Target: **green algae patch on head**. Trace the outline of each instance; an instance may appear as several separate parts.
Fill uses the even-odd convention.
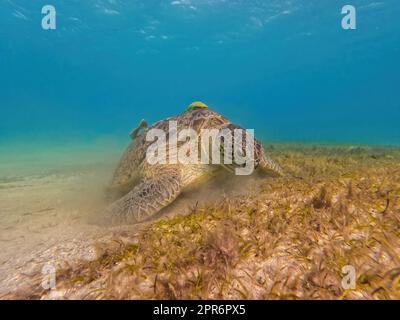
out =
[[[184,112],[186,112],[196,109],[209,109],[209,107],[204,103],[200,101],[197,101],[193,102],[186,108]]]

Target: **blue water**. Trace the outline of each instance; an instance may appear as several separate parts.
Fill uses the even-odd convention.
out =
[[[400,145],[400,0],[183,0],[171,1],[149,0],[0,0],[0,143],[75,143],[96,141],[103,138],[129,140],[128,134],[142,117],[151,122],[182,112],[192,100],[201,100],[242,126],[255,129],[257,136],[266,141],[277,142],[313,142]],[[57,30],[43,30],[41,26],[41,7],[51,3],[57,10]],[[357,30],[343,30],[341,26],[341,9],[347,3],[357,8]]]

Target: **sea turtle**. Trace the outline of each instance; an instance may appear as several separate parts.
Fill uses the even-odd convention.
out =
[[[236,165],[202,164],[192,164],[172,163],[168,160],[166,164],[150,164],[146,156],[147,151],[152,142],[145,138],[150,129],[161,129],[169,137],[169,125],[172,121],[176,121],[178,132],[183,129],[192,128],[198,135],[202,129],[227,129],[232,130],[240,128],[218,113],[210,110],[206,105],[200,102],[194,102],[182,114],[158,122],[149,127],[143,119],[137,129],[133,130],[131,134],[132,141],[122,157],[112,179],[111,189],[121,196],[106,209],[105,216],[111,224],[130,223],[136,223],[146,220],[174,201],[184,189],[198,185],[216,174],[222,168],[230,170]],[[254,160],[255,166],[266,172],[278,175],[283,174],[280,166],[266,155],[260,142],[255,140]],[[166,140],[167,160],[172,159],[172,154],[178,151]],[[177,145],[178,149],[184,143],[180,141]],[[221,155],[225,151],[221,149]]]

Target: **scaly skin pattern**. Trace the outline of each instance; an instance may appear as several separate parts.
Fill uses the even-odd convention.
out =
[[[227,129],[231,130],[238,129],[245,130],[233,124],[227,119],[218,113],[205,109],[194,109],[180,115],[160,121],[145,129],[142,134],[135,137],[123,155],[113,177],[111,189],[123,195],[109,206],[105,211],[106,220],[112,224],[137,223],[146,220],[174,201],[182,191],[191,186],[201,183],[218,171],[220,165],[208,164],[171,164],[169,160],[178,150],[168,145],[169,121],[176,121],[178,133],[183,129],[193,129],[200,138],[201,129]],[[166,135],[167,164],[149,164],[146,158],[146,153],[149,147],[155,141],[146,141],[146,134],[153,129],[161,129]],[[279,175],[282,175],[282,168],[266,155],[261,143],[255,139],[255,149],[254,156],[255,166],[264,171]],[[178,149],[186,142],[177,143]]]

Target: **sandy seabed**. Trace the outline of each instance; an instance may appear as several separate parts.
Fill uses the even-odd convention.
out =
[[[59,161],[57,168],[44,171],[36,170],[21,174],[22,170],[7,168],[6,174],[0,175],[0,298],[43,299],[215,299],[392,299],[400,297],[400,150],[396,148],[358,146],[268,145],[267,152],[282,165],[287,175],[278,179],[258,174],[253,177],[221,177],[183,195],[153,220],[137,225],[113,227],[96,225],[96,213],[106,205],[106,188],[118,158],[117,154],[104,160],[99,154],[82,164]],[[356,272],[356,288],[348,291],[342,288],[342,267],[352,265]],[[56,288],[43,289],[43,267],[52,265],[56,271]]]

